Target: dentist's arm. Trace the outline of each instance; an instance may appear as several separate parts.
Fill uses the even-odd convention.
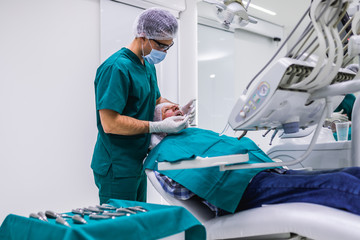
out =
[[[147,121],[138,120],[134,118],[123,115],[120,114],[112,110],[108,109],[101,109],[99,111],[101,124],[105,133],[123,135],[135,135],[140,134],[149,133],[149,122]]]
[[[134,135],[148,133],[160,132],[171,133],[175,133],[185,128],[190,117],[174,116],[166,119],[162,121],[153,122],[138,120],[134,118],[122,115],[114,111],[107,109],[103,109],[99,111],[101,123],[105,133],[111,134],[126,135]]]

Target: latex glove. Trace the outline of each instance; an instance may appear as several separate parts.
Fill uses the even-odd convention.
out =
[[[189,116],[173,116],[168,118],[167,118],[162,121],[153,122],[149,122],[149,132],[152,133],[161,133],[159,132],[168,133],[175,133],[185,128],[187,125],[189,118]]]
[[[332,113],[331,119],[330,117],[331,122],[337,121],[340,122],[344,122],[349,121],[348,116],[346,114],[342,114],[344,110],[343,109],[339,112],[336,112]]]
[[[184,114],[185,115],[189,116],[189,123],[192,123],[195,118],[196,112],[195,108],[195,104],[194,104],[196,100],[197,99],[193,99],[191,100],[185,105],[180,108],[180,109]]]

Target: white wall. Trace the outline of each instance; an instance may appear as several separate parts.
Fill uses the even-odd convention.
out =
[[[93,83],[97,67],[110,52],[103,51],[100,57],[100,47],[105,48],[107,44],[100,45],[101,33],[104,29],[100,27],[100,0],[64,0],[60,1],[50,0],[1,0],[0,5],[0,70],[1,74],[0,87],[0,100],[2,115],[0,122],[0,181],[1,195],[0,224],[9,213],[27,216],[32,212],[51,210],[62,212],[69,211],[73,208],[93,205],[98,202],[97,191],[90,166],[92,154],[97,132],[95,114],[95,105]],[[159,78],[168,79],[175,75],[176,79],[159,82],[164,96],[183,104],[197,94],[196,33],[196,3],[192,0],[186,0],[186,10],[180,15],[180,25],[188,26],[186,30],[179,31],[178,40],[167,59],[158,69]],[[190,50],[181,55],[185,60],[178,60],[178,46]],[[129,11],[120,12],[121,21]],[[169,65],[169,61],[180,61],[179,64]],[[132,32],[132,18],[127,27]],[[118,48],[127,44],[123,42],[118,42]],[[108,4],[120,4],[108,0]],[[121,31],[120,28],[111,31]],[[112,27],[119,26],[115,23]]]
[[[96,70],[99,64],[99,0],[31,0],[0,0],[0,7],[0,79],[0,104],[1,108],[0,129],[0,222],[10,213],[28,216],[31,212],[44,211],[48,209],[56,211],[68,211],[73,208],[87,206],[98,202],[97,190],[94,184],[90,165],[93,148],[96,138],[96,130],[93,82]]]
[[[118,1],[102,0],[100,1],[101,11],[101,22],[100,27],[101,31],[100,35],[101,57],[101,62],[102,62],[119,49],[130,44],[134,38],[133,29],[133,24],[136,18],[142,11],[148,7],[156,6],[148,3],[142,5],[140,1],[140,6],[136,5],[136,7],[121,3]],[[158,83],[162,96],[174,102],[179,102],[178,92],[178,48],[179,50],[178,38],[174,38],[174,45],[167,53],[165,60],[159,64],[155,65],[157,72]]]

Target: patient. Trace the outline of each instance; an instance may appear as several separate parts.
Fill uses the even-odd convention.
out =
[[[154,117],[153,121],[160,121],[173,116],[182,116],[184,115],[182,111],[180,110],[179,105],[167,102],[156,105],[155,110]],[[149,148],[151,149],[155,147],[167,134],[165,133],[153,133],[151,136],[151,142]]]
[[[249,154],[249,163],[272,162],[270,158],[258,148],[256,144],[246,137],[239,140],[227,136],[223,136],[211,131],[195,128],[187,128],[178,133],[167,136],[150,152],[144,164],[145,168],[154,170],[158,180],[166,192],[177,198],[185,200],[194,197],[199,198],[214,211],[214,215],[218,216],[257,207],[268,204],[273,204],[295,202],[305,202],[318,204],[348,211],[360,215],[360,168],[356,167],[323,171],[287,170],[282,168],[262,169],[245,169],[221,172],[218,167],[164,171],[157,171],[157,162],[192,159],[198,156],[205,157],[220,156],[232,154]]]

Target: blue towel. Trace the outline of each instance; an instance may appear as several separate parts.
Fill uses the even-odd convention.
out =
[[[196,128],[189,128],[168,136],[150,152],[144,164],[144,168],[157,170],[157,162],[161,162],[165,161],[172,162],[183,160],[191,160],[198,156],[203,157],[210,157],[237,154],[249,154],[249,161],[245,163],[254,163],[273,162],[251,139],[245,137],[240,140],[236,138],[223,135],[219,137],[219,134],[212,131]],[[218,207],[231,213],[235,212],[237,206],[250,180],[259,172],[266,168],[256,169],[243,169],[223,172],[219,171],[219,167],[211,167],[209,168],[177,170],[158,171],[161,173],[173,179],[197,195]]]

